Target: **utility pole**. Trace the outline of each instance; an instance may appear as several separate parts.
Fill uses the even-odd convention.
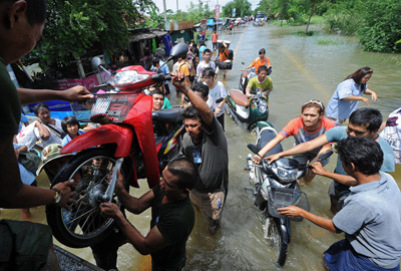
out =
[[[166,0],[163,0],[164,14],[164,19],[166,23],[167,21],[166,6]]]
[[[176,0],[176,2],[177,12],[179,9],[179,0]]]

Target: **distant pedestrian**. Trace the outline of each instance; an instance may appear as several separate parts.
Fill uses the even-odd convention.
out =
[[[359,101],[361,101],[370,106],[369,100],[361,95],[366,94],[371,95],[371,99],[376,102],[378,97],[376,93],[368,88],[367,82],[369,81],[373,73],[373,69],[369,67],[363,67],[351,74],[343,81],[338,85],[327,106],[326,111],[326,116],[330,119],[335,122],[336,125],[341,125],[358,107]]]

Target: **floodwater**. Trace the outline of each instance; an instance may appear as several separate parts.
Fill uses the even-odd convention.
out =
[[[401,88],[400,64],[397,64],[393,55],[363,52],[353,38],[322,34],[315,26],[317,34],[310,37],[295,36],[296,31],[305,29],[292,27],[282,28],[271,25],[256,28],[250,24],[229,32],[219,33],[221,39],[230,40],[235,54],[233,70],[228,73],[225,84],[228,90],[237,88],[242,62],[248,64],[257,57],[259,48],[265,48],[273,66],[272,76],[274,87],[270,99],[270,110],[269,121],[279,130],[291,119],[298,116],[303,103],[311,99],[318,99],[327,104],[338,83],[360,67],[369,66],[375,71],[369,83],[369,88],[377,92],[380,100],[370,105],[382,111],[384,117],[401,105],[401,98],[398,93]],[[334,234],[322,229],[307,221],[291,223],[291,238],[286,265],[281,269],[275,266],[274,252],[263,238],[262,224],[258,216],[258,210],[253,205],[252,194],[244,188],[250,187],[247,172],[243,170],[246,164],[247,149],[246,144],[255,142],[256,137],[238,126],[230,119],[226,118],[226,134],[229,146],[230,167],[230,180],[228,197],[223,216],[221,230],[214,236],[208,234],[205,221],[198,214],[194,229],[187,243],[187,270],[321,270],[321,255],[331,244],[343,238],[342,234]],[[301,185],[302,189],[308,196],[312,212],[318,215],[331,218],[329,198],[326,194],[330,184],[329,178],[317,177],[308,185]],[[131,245],[124,245],[119,251],[118,270],[151,270],[149,257],[141,256]],[[129,215],[130,220],[145,236],[149,229],[150,211],[139,216]],[[90,249],[67,249],[80,257],[94,263]],[[43,207],[32,208],[34,222],[46,223]],[[1,218],[19,219],[19,210],[1,210]],[[138,196],[147,191],[146,183],[141,180],[141,189],[131,192]],[[327,168],[333,170],[335,165],[336,155],[333,155]],[[283,142],[284,149],[292,146],[294,139],[288,139]],[[41,175],[39,186],[48,186],[46,179]],[[396,179],[401,180],[400,171],[397,167]]]

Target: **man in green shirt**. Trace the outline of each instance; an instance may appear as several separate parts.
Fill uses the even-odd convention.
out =
[[[272,91],[273,87],[272,79],[269,77],[267,77],[268,70],[266,66],[260,66],[257,72],[257,76],[250,79],[246,88],[246,96],[250,98],[251,97],[258,92],[262,92],[262,94],[266,94],[268,100],[268,94]]]
[[[69,181],[55,185],[52,190],[26,185],[21,182],[18,164],[13,146],[13,137],[17,132],[21,114],[21,104],[54,99],[73,100],[84,100],[92,96],[84,87],[78,86],[64,91],[17,89],[13,84],[6,68],[9,63],[13,63],[31,51],[41,37],[46,17],[46,0],[35,1],[31,0],[2,0],[0,4],[0,105],[0,153],[0,171],[2,175],[0,182],[0,208],[27,208],[47,204],[57,204],[62,207],[68,208],[67,204],[71,196],[71,186],[73,182]],[[23,255],[8,255],[2,250],[0,265],[0,270],[17,270],[14,265],[20,265],[25,270],[38,270],[45,265],[52,270],[59,270],[57,259],[52,251],[51,234],[50,230],[44,229],[46,236],[35,235],[33,230],[41,227],[37,224],[33,224],[30,231],[23,222],[10,222],[13,226],[3,227],[7,221],[2,221],[0,235],[2,242],[1,248],[8,248],[13,251],[21,251],[21,243],[17,240],[24,239],[24,235],[29,236],[30,245],[26,242],[25,250],[27,253]],[[11,236],[10,230],[14,235],[10,242],[10,248],[4,241]],[[46,243],[40,241],[50,236]],[[42,243],[41,250],[35,249]]]

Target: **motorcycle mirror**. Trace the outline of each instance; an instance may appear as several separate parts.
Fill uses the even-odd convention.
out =
[[[105,68],[102,61],[99,57],[93,57],[91,61],[92,67],[94,70],[98,71],[102,70],[106,72],[107,74],[111,75],[111,73],[106,69]]]
[[[180,57],[185,58],[187,54],[188,50],[188,47],[186,43],[182,42],[180,43],[179,43],[173,47],[170,53],[170,57],[168,58],[176,58]]]
[[[99,58],[101,57],[93,57],[91,61],[92,67],[94,70],[98,70],[99,69],[99,65],[100,66],[103,64],[101,59]]]
[[[326,159],[332,155],[333,153],[333,151],[328,151],[320,155],[318,161],[322,161]]]
[[[222,96],[221,98],[217,99],[216,102],[217,104],[221,103],[224,99]]]
[[[256,145],[252,144],[248,144],[247,146],[249,150],[250,150],[255,154],[257,154],[259,151],[260,150]]]
[[[188,50],[188,47],[186,43],[182,42],[177,44],[171,49],[170,54],[170,55],[168,58],[160,68],[159,66],[159,69],[165,65],[172,59],[181,57],[182,58],[186,58]]]

